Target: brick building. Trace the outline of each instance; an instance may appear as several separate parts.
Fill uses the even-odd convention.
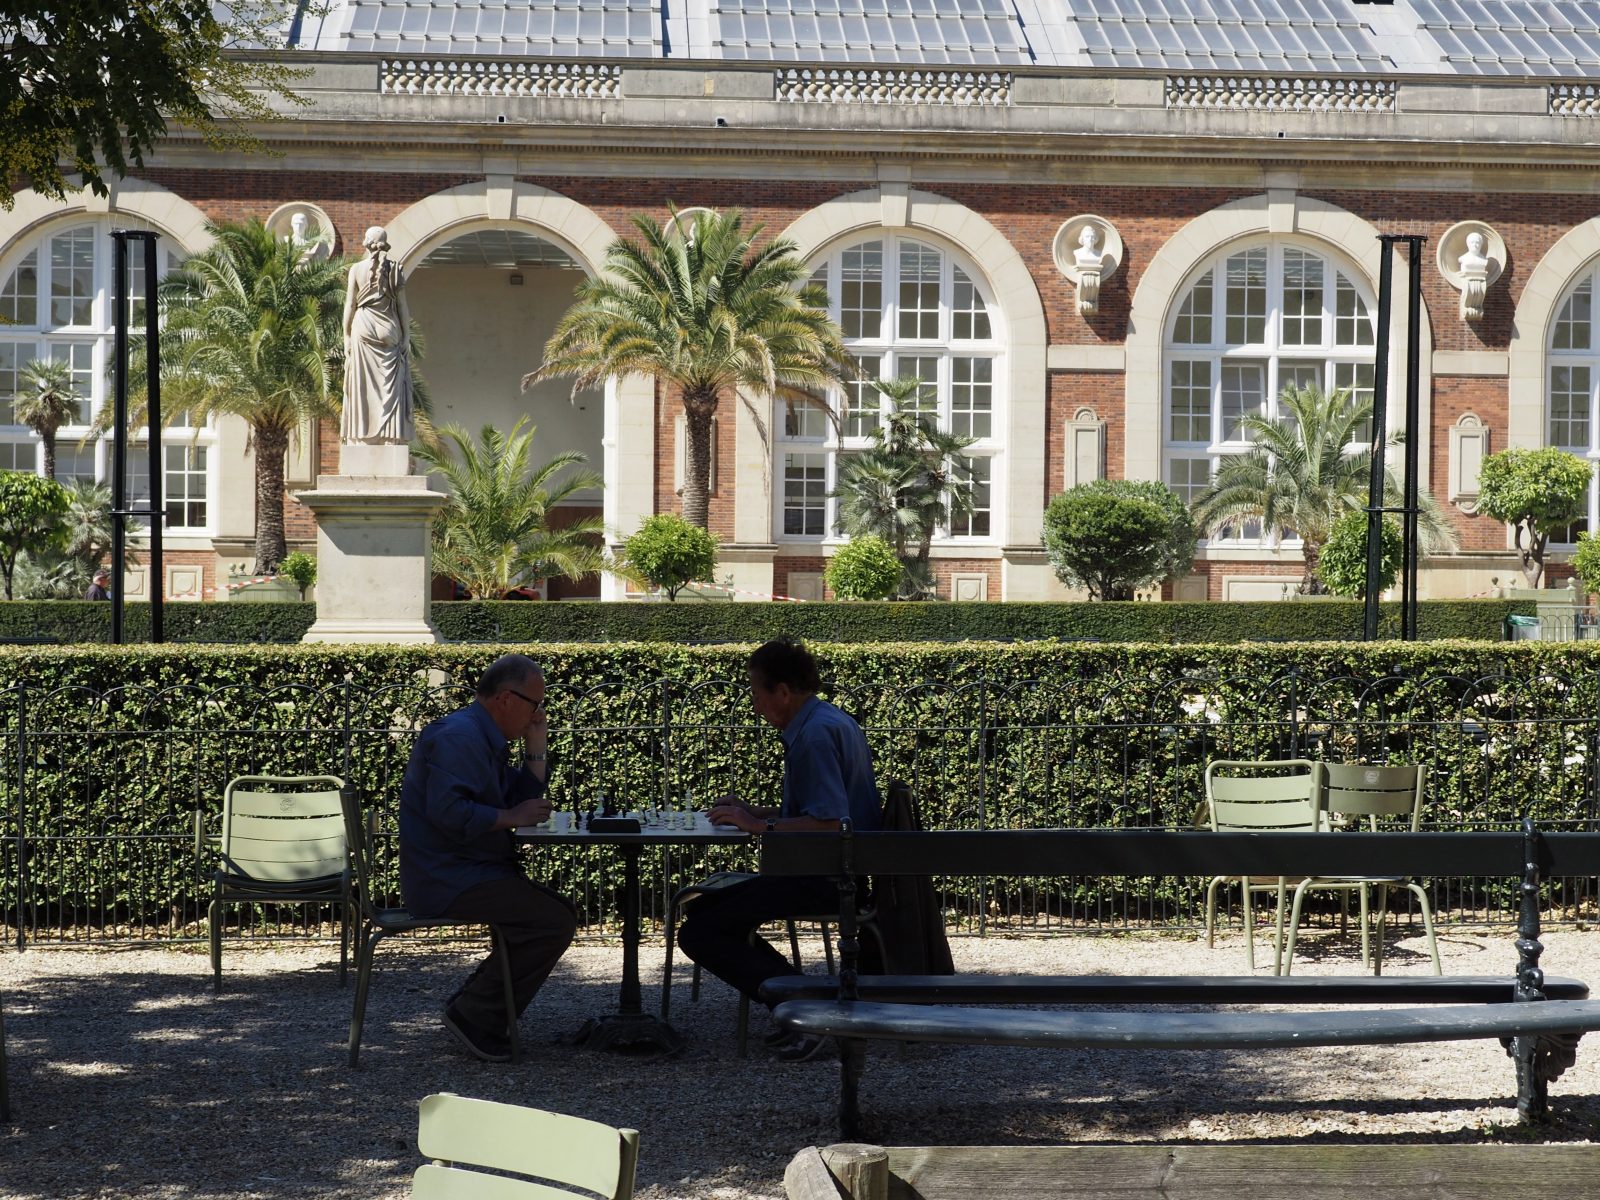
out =
[[[1223,456],[1238,452],[1241,414],[1272,411],[1284,383],[1372,387],[1381,232],[1423,235],[1420,448],[1424,481],[1454,522],[1461,549],[1424,563],[1423,595],[1473,595],[1517,575],[1504,527],[1475,513],[1477,463],[1486,451],[1555,444],[1600,462],[1600,335],[1593,298],[1600,261],[1600,83],[1600,8],[1571,0],[1529,5],[1442,0],[1137,3],[1132,0],[978,0],[956,4],[859,0],[524,0],[520,3],[346,0],[293,26],[285,58],[309,71],[297,89],[309,103],[259,130],[271,154],[218,152],[179,130],[109,198],[51,203],[26,190],[0,219],[0,421],[23,362],[43,353],[70,361],[92,408],[108,396],[110,228],[157,228],[169,263],[206,246],[205,220],[259,216],[286,237],[300,224],[349,254],[368,225],[385,225],[429,349],[423,363],[439,419],[507,427],[525,413],[538,425],[537,456],[578,448],[607,479],[588,503],[622,534],[678,501],[681,419],[674,397],[636,378],[569,401],[565,384],[518,390],[573,291],[636,212],[735,207],[796,243],[827,287],[850,346],[869,371],[921,377],[942,425],[972,438],[976,510],[934,546],[942,595],[1033,600],[1064,595],[1039,547],[1042,508],[1065,485],[1102,476],[1163,480],[1192,495]],[[842,423],[778,410],[762,430],[742,404],[725,399],[716,434],[711,520],[733,585],[755,592],[817,597],[832,537],[835,467],[877,418],[859,386],[837,397]],[[215,595],[232,564],[249,564],[255,505],[246,431],[225,423],[165,435],[169,596]],[[1203,547],[1192,575],[1167,588],[1179,598],[1272,598],[1300,576],[1298,548],[1241,527]],[[308,428],[289,454],[291,492],[338,468],[336,429]],[[0,424],[0,467],[38,468],[37,442],[24,427]],[[106,475],[105,445],[79,446],[64,430],[59,475]],[[1403,409],[1404,322],[1391,339],[1391,406]],[[313,542],[307,510],[289,502],[290,540]],[[1404,259],[1396,262],[1396,312],[1408,301]]]

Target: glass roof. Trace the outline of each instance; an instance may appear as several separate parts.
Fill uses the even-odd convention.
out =
[[[1488,0],[1410,0],[1422,33],[1438,47],[1439,61],[1451,71],[1468,74],[1555,75],[1570,77],[1600,69],[1600,5],[1591,0]]]
[[[720,58],[772,61],[859,62],[994,65],[1030,63],[1034,59],[1011,4],[1004,0],[711,0],[714,46]]]
[[[395,53],[505,56],[614,57],[661,57],[661,23],[656,0],[347,0],[342,9],[349,19],[337,48]]]
[[[433,266],[469,266],[502,268],[531,267],[547,267],[578,269],[576,262],[563,250],[549,241],[524,232],[507,229],[491,229],[464,234],[433,250],[418,265],[418,269]]]

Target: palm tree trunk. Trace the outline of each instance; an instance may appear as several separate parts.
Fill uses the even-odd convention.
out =
[[[684,397],[685,423],[685,454],[682,505],[683,516],[686,521],[703,529],[708,529],[711,421],[717,407],[717,398],[714,393],[709,396],[688,393]]]
[[[1316,569],[1320,561],[1321,546],[1304,541],[1303,548],[1304,569],[1300,589],[1300,595],[1325,595],[1325,587]]]
[[[284,465],[289,437],[289,430],[274,426],[255,428],[256,478],[256,524],[255,571],[259,574],[274,572],[286,553],[286,539],[284,523]]]
[[[41,433],[42,456],[45,478],[55,481],[56,475],[56,435],[52,432]]]

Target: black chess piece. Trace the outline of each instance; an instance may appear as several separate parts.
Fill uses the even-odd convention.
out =
[[[601,798],[603,805],[601,812],[601,817],[614,817],[618,815],[618,811],[613,800],[608,795]]]

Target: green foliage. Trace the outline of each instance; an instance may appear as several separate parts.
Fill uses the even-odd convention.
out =
[[[1305,567],[1300,591],[1318,595],[1323,587],[1316,569],[1321,552],[1339,519],[1351,509],[1365,508],[1370,492],[1371,446],[1351,454],[1346,448],[1360,440],[1373,412],[1371,400],[1357,400],[1348,389],[1327,393],[1316,387],[1290,386],[1280,394],[1280,409],[1285,415],[1269,420],[1258,415],[1243,416],[1239,428],[1254,444],[1245,454],[1225,456],[1210,486],[1194,503],[1195,522],[1208,534],[1247,519],[1259,519],[1266,531],[1281,537],[1291,533],[1301,538]],[[1424,552],[1454,547],[1452,526],[1426,491],[1420,496],[1419,537]],[[1384,505],[1396,508],[1403,502],[1402,484],[1393,471],[1385,474]],[[1397,446],[1401,439],[1392,436],[1388,444]]]
[[[6,600],[13,600],[13,577],[19,553],[34,554],[57,545],[60,537],[59,519],[67,510],[69,498],[67,490],[54,481],[23,471],[0,471],[0,571],[3,575]]]
[[[279,564],[278,573],[287,577],[298,587],[301,601],[305,601],[307,590],[315,584],[317,576],[317,561],[315,557],[303,551],[297,551],[286,556]]]
[[[1344,597],[1364,598],[1366,591],[1369,518],[1365,512],[1352,511],[1337,522],[1318,562],[1318,573],[1330,593]],[[1380,594],[1393,584],[1403,560],[1403,532],[1394,520],[1384,517],[1381,527],[1381,545]]]
[[[933,403],[932,386],[914,378],[872,381],[872,387],[890,402],[888,414],[870,431],[871,447],[840,458],[837,490],[840,530],[852,538],[875,534],[893,546],[902,569],[895,598],[918,601],[935,595],[930,557],[932,539],[952,516],[972,511],[969,472],[959,455],[973,441],[938,431],[924,405]]]
[[[1587,532],[1582,532],[1579,536],[1576,550],[1572,560],[1573,569],[1586,592],[1591,594],[1600,593],[1600,541]]]
[[[1058,577],[1069,586],[1084,586],[1096,600],[1132,600],[1135,590],[1186,571],[1193,560],[1197,533],[1186,505],[1167,485],[1155,481],[1100,480],[1075,487],[1051,500],[1044,516],[1043,542]]]
[[[599,517],[585,517],[554,528],[550,521],[553,509],[581,491],[605,486],[601,474],[580,468],[588,461],[580,451],[565,451],[536,468],[531,463],[535,427],[521,417],[507,434],[489,424],[482,427],[477,444],[461,425],[446,425],[438,431],[438,442],[423,442],[414,449],[415,456],[449,485],[451,496],[433,524],[433,570],[458,582],[475,598],[500,600],[509,590],[559,574],[575,581],[602,568],[604,558],[597,544],[604,531]]]
[[[544,364],[522,380],[525,389],[541,379],[573,377],[574,393],[632,373],[652,377],[682,394],[686,428],[683,513],[692,524],[707,528],[711,421],[723,399],[740,392],[764,437],[771,397],[807,405],[841,379],[846,354],[823,289],[807,284],[811,271],[788,239],[761,241],[762,225],[746,228],[740,210],[697,214],[690,229],[673,208],[665,226],[640,213],[632,219],[641,240],[618,239],[607,248],[606,271],[584,281],[544,349]]]
[[[1515,543],[1529,588],[1541,587],[1549,537],[1584,516],[1591,469],[1579,456],[1554,448],[1531,450],[1514,448],[1486,456],[1481,465],[1479,508],[1485,515],[1513,526]]]
[[[7,130],[0,142],[0,207],[11,210],[14,186],[21,177],[44,196],[60,201],[79,185],[70,173],[99,196],[108,195],[105,173],[123,177],[167,131],[169,119],[198,131],[212,144],[257,149],[260,140],[242,130],[240,122],[274,120],[273,100],[300,102],[287,87],[305,73],[253,55],[250,59],[227,52],[237,46],[280,47],[296,7],[282,0],[236,0],[224,8],[203,0],[113,0],[51,0],[49,4],[25,1],[0,8],[0,44],[6,47],[6,70],[0,73],[0,110]]]
[[[902,567],[893,547],[881,537],[869,534],[853,538],[838,549],[828,562],[825,572],[826,583],[839,599],[849,601],[876,601],[886,599],[894,594],[902,576]]]
[[[65,360],[47,359],[31,359],[18,374],[18,387],[13,400],[14,419],[38,433],[41,440],[45,478],[55,479],[56,435],[61,425],[76,423],[79,402],[83,399],[74,386],[70,365]]]
[[[675,601],[677,593],[690,582],[711,581],[717,558],[717,542],[706,530],[675,514],[664,513],[650,516],[623,545],[627,569],[636,573],[651,586],[665,590],[669,601]]]

